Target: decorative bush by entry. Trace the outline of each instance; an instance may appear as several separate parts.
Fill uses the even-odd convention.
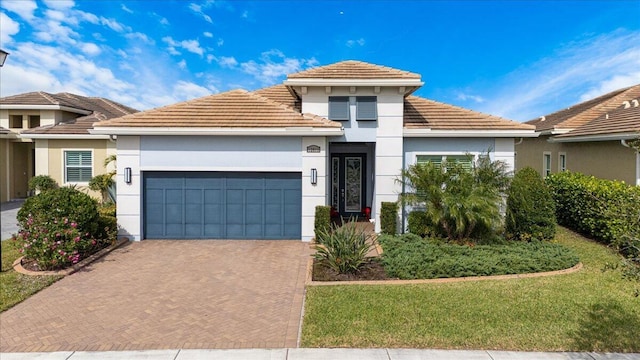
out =
[[[556,228],[555,203],[551,193],[548,187],[540,176],[537,171],[530,167],[526,167],[517,172],[513,179],[508,192],[506,216],[506,227],[507,237],[518,240],[551,240],[555,236]]]
[[[320,234],[330,229],[331,216],[330,218],[331,206],[316,206],[315,210],[314,231],[317,242],[320,242]]]
[[[625,234],[629,233],[634,225],[633,218],[637,216],[640,205],[640,187],[627,185],[623,182],[601,179],[574,172],[564,172],[553,174],[546,178],[546,182],[549,186],[556,204],[556,214],[558,223],[591,237],[606,244],[611,244]]]
[[[397,233],[397,220],[398,206],[397,202],[381,202],[381,217],[380,215],[381,222],[381,233],[384,234],[393,235]]]
[[[70,187],[64,187],[46,191],[26,200],[17,217],[21,229],[13,239],[27,260],[34,260],[40,270],[49,270],[63,268],[76,263],[96,251],[108,245],[115,239],[117,226],[115,217],[107,215],[101,216],[98,212],[95,200],[88,195]]]
[[[408,213],[408,229],[409,233],[424,237],[428,235],[434,235],[430,233],[434,227],[430,222],[428,217],[425,211],[415,210]]]
[[[365,259],[367,254],[373,246],[368,240],[364,230],[358,228],[356,220],[351,220],[341,226],[333,225],[327,230],[320,230],[316,240],[319,240],[317,245],[313,246],[316,251],[314,258],[326,266],[340,274],[351,273],[357,272],[365,263]]]
[[[412,234],[398,236],[380,236],[378,240],[383,249],[382,261],[388,276],[403,279],[422,279],[515,274],[551,271],[569,268],[575,265],[579,262],[578,256],[571,250],[558,244],[546,242],[512,242],[501,245],[485,245],[469,246],[444,243],[429,239],[424,239]]]
[[[47,175],[39,175],[30,179],[28,184],[29,190],[44,191],[51,190],[57,188],[58,186],[57,182],[54,179]]]

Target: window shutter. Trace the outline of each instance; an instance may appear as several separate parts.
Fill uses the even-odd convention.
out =
[[[464,170],[470,172],[472,171],[472,160],[469,156],[463,155],[461,155],[456,156],[447,156],[447,161],[451,163],[455,163],[461,165]]]
[[[442,163],[442,156],[438,155],[418,155],[417,158],[417,163],[420,164],[424,164],[429,162],[434,164],[439,169]]]
[[[365,97],[356,97],[356,120],[364,120],[373,121],[377,120],[377,98],[374,96],[369,96]]]
[[[92,177],[92,156],[91,151],[65,151],[65,182],[88,182]]]
[[[350,114],[349,105],[349,97],[334,97],[329,97],[329,120],[349,120],[349,112]]]

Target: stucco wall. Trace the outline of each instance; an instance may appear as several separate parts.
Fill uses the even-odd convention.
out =
[[[549,136],[542,136],[536,139],[526,139],[519,145],[515,146],[516,156],[516,170],[529,166],[533,168],[541,174],[543,170],[543,155],[546,151],[551,154],[551,173],[559,173],[559,154],[564,153],[566,157],[566,169],[573,171],[595,176],[599,178],[624,181],[629,184],[636,184],[637,178],[637,162],[635,150],[624,147],[619,141],[600,141],[576,143],[548,143]]]
[[[8,168],[10,161],[9,141],[5,139],[0,139],[0,202],[5,202],[10,199],[9,190],[9,185],[10,181],[9,176],[9,168]]]

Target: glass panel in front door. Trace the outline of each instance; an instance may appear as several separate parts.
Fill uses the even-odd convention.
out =
[[[345,191],[344,208],[346,212],[360,212],[362,208],[362,157],[346,157],[345,159]]]
[[[332,189],[331,193],[332,198],[331,199],[331,205],[336,211],[340,211],[339,200],[339,192],[340,194],[339,185],[340,163],[340,157],[332,157],[332,170],[331,185]]]

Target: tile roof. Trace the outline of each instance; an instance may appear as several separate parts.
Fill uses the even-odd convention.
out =
[[[287,86],[281,84],[253,91],[253,93],[262,96],[271,100],[287,106],[293,109],[298,112],[301,112],[301,100],[295,96],[288,90]]]
[[[62,93],[52,94],[44,92],[30,92],[7,97],[0,98],[0,104],[11,105],[32,105],[36,107],[39,105],[58,105],[82,110],[91,111],[91,114],[62,122],[55,125],[43,126],[36,128],[22,131],[23,134],[89,134],[88,130],[91,129],[94,122],[100,121],[138,112],[137,110],[105,98],[97,97],[89,97],[68,93]]]
[[[627,101],[640,96],[640,84],[625,88],[616,90],[598,97],[572,106],[537,119],[528,121],[527,124],[531,124],[536,126],[536,131],[541,131],[559,129],[575,129],[585,124],[602,115],[619,107],[623,101]]]
[[[421,75],[405,71],[384,66],[377,65],[360,61],[348,60],[332,64],[313,68],[296,73],[288,75],[286,79],[378,79],[421,79]]]
[[[640,137],[640,107],[638,104],[640,97],[629,103],[632,105],[626,108],[624,105],[612,111],[602,115],[582,126],[565,134],[556,136],[553,138],[566,138],[588,136],[607,135],[635,133]]]
[[[442,103],[415,96],[409,96],[405,98],[404,107],[404,127],[408,129],[416,129],[425,128],[435,130],[534,130],[533,126],[478,112],[447,104]]]
[[[302,114],[288,106],[261,95],[243,90],[234,90],[226,92],[208,96],[159,108],[128,115],[118,118],[100,122],[95,124],[96,127],[196,127],[217,128],[296,127],[340,128],[342,124],[311,114]],[[271,90],[270,95],[283,93],[277,89]]]

